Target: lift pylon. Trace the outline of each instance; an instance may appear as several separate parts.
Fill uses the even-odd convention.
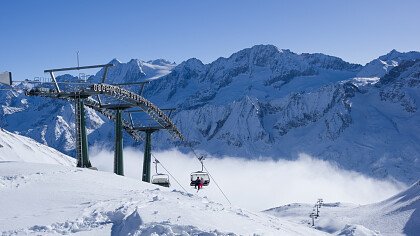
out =
[[[123,132],[122,132],[124,127],[123,120],[122,116],[123,110],[131,108],[134,105],[128,104],[107,104],[103,105],[100,105],[101,108],[109,109],[115,111],[115,144],[114,149],[115,147],[114,154],[114,173],[118,175],[124,175],[123,158]]]
[[[124,175],[123,160],[123,143],[122,122],[122,111],[119,109],[116,110],[115,132],[115,142],[114,163],[114,173],[118,175]]]
[[[78,161],[77,166],[77,167],[88,168],[92,167],[88,155],[88,146],[85,121],[84,103],[83,99],[79,96],[75,98],[75,114],[76,136],[76,157]]]
[[[106,73],[109,67],[114,66],[111,64],[106,64],[104,65],[96,65],[90,66],[65,68],[44,70],[45,73],[49,73],[51,77],[52,82],[54,85],[55,89],[45,88],[34,88],[30,90],[25,92],[26,95],[31,96],[42,96],[54,98],[58,98],[70,100],[74,100],[76,135],[76,151],[77,167],[88,168],[92,168],[88,155],[88,145],[86,128],[85,115],[85,110],[84,103],[86,99],[93,95],[98,93],[93,93],[84,89],[80,89],[77,91],[62,91],[59,86],[59,83],[55,77],[54,72],[74,70],[90,69],[97,68],[104,68]]]
[[[115,142],[114,165],[114,172],[119,175],[124,175],[123,160],[123,140],[122,129],[124,129],[137,141],[143,140],[141,133],[146,131],[145,156],[143,174],[143,180],[150,183],[151,147],[151,134],[155,131],[162,129],[166,129],[174,137],[184,140],[184,137],[169,117],[160,109],[154,104],[140,95],[118,86],[123,85],[140,84],[142,89],[146,82],[129,83],[119,84],[104,84],[109,66],[110,67],[114,65],[110,64],[100,65],[64,68],[44,70],[45,73],[50,73],[52,83],[55,87],[52,89],[48,87],[37,87],[26,91],[25,94],[29,96],[42,96],[46,97],[70,100],[75,100],[76,124],[76,150],[78,161],[78,166],[83,167],[91,167],[88,155],[88,146],[86,132],[84,113],[84,105],[98,111],[115,121]],[[84,87],[75,89],[66,87],[61,91],[59,84],[64,82],[58,81],[55,77],[54,72],[58,72],[71,70],[92,69],[95,68],[103,68],[104,70],[101,83],[74,83],[80,85],[87,85]],[[138,107],[156,122],[157,126],[151,127],[134,127],[131,117],[131,125],[121,117],[123,110],[132,108]],[[113,103],[107,104],[102,104],[99,95],[103,95],[122,102],[117,104]],[[97,96],[97,100],[94,99],[93,96]]]
[[[132,111],[128,111],[130,119],[130,122],[133,130],[140,131],[145,133],[145,137],[143,166],[142,181],[145,182],[151,182],[151,156],[152,140],[151,142],[152,134],[156,131],[158,131],[162,129],[171,129],[171,126],[166,127],[161,125],[157,126],[141,126],[135,127],[132,117],[131,113],[144,112],[146,111],[142,110],[130,110]],[[169,111],[169,116],[167,116],[169,120],[169,117],[175,109],[162,109],[161,111],[163,115],[163,110],[165,110]]]
[[[145,182],[149,182],[150,184],[151,170],[151,137],[152,133],[156,131],[156,129],[146,129],[145,132],[146,135],[144,152],[143,167],[142,181]]]

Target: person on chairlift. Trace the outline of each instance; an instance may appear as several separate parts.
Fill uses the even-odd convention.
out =
[[[199,186],[200,182],[200,178],[198,176],[194,183],[194,187],[195,189]]]
[[[197,191],[203,188],[204,183],[204,179],[201,177],[200,181],[199,179],[198,190]]]

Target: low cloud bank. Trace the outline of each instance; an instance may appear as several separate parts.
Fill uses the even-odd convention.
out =
[[[386,180],[377,180],[355,172],[343,170],[328,162],[315,159],[305,154],[301,154],[299,159],[293,161],[283,160],[278,161],[266,160],[262,161],[256,160],[247,160],[229,157],[221,158],[209,158],[204,162],[207,168],[233,204],[234,205],[254,210],[262,210],[290,203],[315,203],[318,198],[323,198],[325,202],[349,202],[359,204],[366,204],[383,200],[407,187],[401,184]],[[189,186],[190,173],[201,169],[201,165],[195,157],[174,150],[155,153],[153,153],[190,194],[197,192]],[[124,151],[124,167],[125,175],[132,178],[141,179],[143,152],[127,147]],[[99,170],[113,172],[113,153],[94,147],[91,152],[91,161]],[[208,187],[197,194],[222,203],[226,203],[226,201],[213,182]],[[182,190],[173,179],[171,183],[173,188]],[[166,172],[159,165],[158,170],[161,174]],[[153,165],[151,173],[155,172]]]

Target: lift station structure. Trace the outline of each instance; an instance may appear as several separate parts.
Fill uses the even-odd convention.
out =
[[[105,84],[108,70],[114,64],[97,65],[44,70],[51,75],[51,82],[43,83],[39,86],[26,91],[27,96],[40,96],[67,100],[74,102],[76,135],[76,143],[75,147],[76,151],[77,166],[83,168],[92,168],[88,154],[88,143],[86,130],[85,107],[89,107],[114,121],[115,127],[114,174],[124,175],[123,158],[123,129],[136,141],[144,141],[145,145],[143,167],[142,181],[150,182],[151,166],[151,136],[153,132],[163,129],[167,129],[173,137],[185,141],[184,137],[169,117],[173,109],[161,109],[151,102],[142,96],[142,91],[138,94],[123,88],[123,86],[130,85],[140,85],[143,92],[145,82],[118,84]],[[58,81],[54,74],[56,72],[90,69],[96,68],[103,68],[103,74],[100,83],[94,83],[86,82],[80,83],[62,82]],[[143,112],[155,121],[156,125],[150,126],[135,126],[131,114],[135,112]],[[60,84],[77,84],[77,88],[69,86],[64,86],[60,87]],[[123,112],[127,113],[129,117],[129,121],[123,118]],[[42,87],[43,84],[52,84],[54,88],[46,87]],[[102,102],[107,98],[112,100],[112,102]],[[169,115],[165,114],[163,110],[169,110]]]

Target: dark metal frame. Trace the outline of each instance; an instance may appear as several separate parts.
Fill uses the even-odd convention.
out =
[[[45,73],[49,73],[53,82],[47,82],[54,84],[56,90],[47,91],[33,90],[27,91],[27,95],[34,96],[43,96],[48,97],[74,100],[79,106],[83,106],[80,113],[75,116],[82,119],[78,122],[77,141],[82,148],[78,155],[78,167],[91,167],[88,155],[88,151],[84,112],[84,106],[90,107],[115,121],[115,143],[114,166],[114,173],[120,175],[124,175],[123,162],[123,142],[122,127],[137,141],[145,140],[145,147],[143,165],[143,173],[142,180],[146,182],[150,182],[151,151],[151,134],[156,131],[163,129],[167,129],[173,135],[184,141],[184,138],[170,118],[174,109],[160,109],[142,96],[144,85],[148,82],[129,83],[125,83],[109,85],[104,84],[108,71],[108,67],[114,66],[111,64],[98,65],[44,70]],[[136,85],[141,85],[140,95],[118,87],[118,91],[124,91],[124,94],[117,94],[106,91],[94,91],[94,83],[89,89],[84,89],[74,92],[65,92],[60,90],[59,83],[55,77],[54,72],[74,70],[92,69],[93,68],[104,68],[101,84],[96,84],[96,86],[113,86]],[[157,122],[158,126],[146,127],[147,126],[135,127],[131,115],[134,112],[145,112]],[[111,96],[126,103],[110,104],[102,104],[100,94]],[[136,110],[128,111],[130,122],[125,121],[122,116],[123,110],[138,106],[143,110]],[[145,133],[145,139],[138,133]],[[170,111],[168,116],[162,111]],[[97,100],[90,98],[96,95]],[[132,96],[136,97],[140,100],[134,100]],[[130,94],[129,98],[125,94]]]

